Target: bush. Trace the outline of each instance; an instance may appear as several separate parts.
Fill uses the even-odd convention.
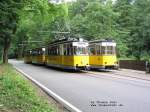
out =
[[[43,99],[37,94],[36,95],[37,91],[32,86],[29,81],[25,80],[24,77],[19,74],[14,70],[13,69],[11,65],[0,65],[0,105],[4,106],[3,107],[3,108],[7,108],[9,110],[14,110],[18,112],[18,111],[27,112],[53,112],[55,111],[54,108],[50,107],[47,101]],[[0,110],[1,112],[1,107]]]

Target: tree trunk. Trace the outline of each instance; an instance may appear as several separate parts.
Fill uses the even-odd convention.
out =
[[[8,63],[8,52],[10,45],[10,39],[5,39],[4,42],[3,55],[3,63],[6,64]]]

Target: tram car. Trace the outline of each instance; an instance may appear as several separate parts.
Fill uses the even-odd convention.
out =
[[[32,63],[32,54],[31,56],[32,50],[27,50],[26,52],[25,50],[24,57],[24,63]]]
[[[76,70],[85,69],[89,68],[89,64],[88,47],[88,42],[82,39],[68,38],[70,39],[63,39],[50,43],[46,48],[46,55],[45,64],[49,66],[61,68],[66,69],[71,69]]]
[[[103,39],[105,40],[100,40],[90,41],[89,44],[89,60],[90,68],[95,69],[117,69],[118,67],[118,63],[116,55],[116,42],[113,40]]]
[[[32,54],[31,52],[32,59],[32,63],[35,64],[39,64],[44,65],[45,63],[45,47],[40,47],[42,48],[38,48],[32,49]]]

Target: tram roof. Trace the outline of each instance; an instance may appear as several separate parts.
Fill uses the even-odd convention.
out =
[[[81,42],[81,41],[80,40],[80,39],[84,40],[82,42],[86,42],[88,42],[88,41],[81,38],[62,38],[64,39],[59,39],[49,43],[46,45],[50,45],[57,44],[66,43],[77,42]]]
[[[99,43],[106,42],[110,42],[115,43],[115,41],[111,39],[101,39],[99,40],[89,41],[89,43]]]

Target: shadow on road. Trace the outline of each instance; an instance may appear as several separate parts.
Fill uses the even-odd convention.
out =
[[[79,70],[69,69],[65,69],[56,67],[48,66],[44,64],[38,64],[30,63],[30,65],[37,66],[37,67],[41,67],[49,69],[56,71],[58,71],[70,73],[84,73],[87,71],[85,70],[81,70],[77,69]],[[99,72],[103,72],[108,73],[112,72],[112,69],[89,69],[91,70],[87,70],[88,73],[88,71]]]
[[[91,71],[102,72],[107,72],[105,73],[109,72],[112,72],[112,69],[91,69]]]
[[[56,71],[58,71],[70,73],[84,73],[84,71],[80,70],[69,69],[65,69],[56,67],[49,66],[42,64],[34,64],[32,63],[31,65],[39,67],[41,67],[49,69]]]

